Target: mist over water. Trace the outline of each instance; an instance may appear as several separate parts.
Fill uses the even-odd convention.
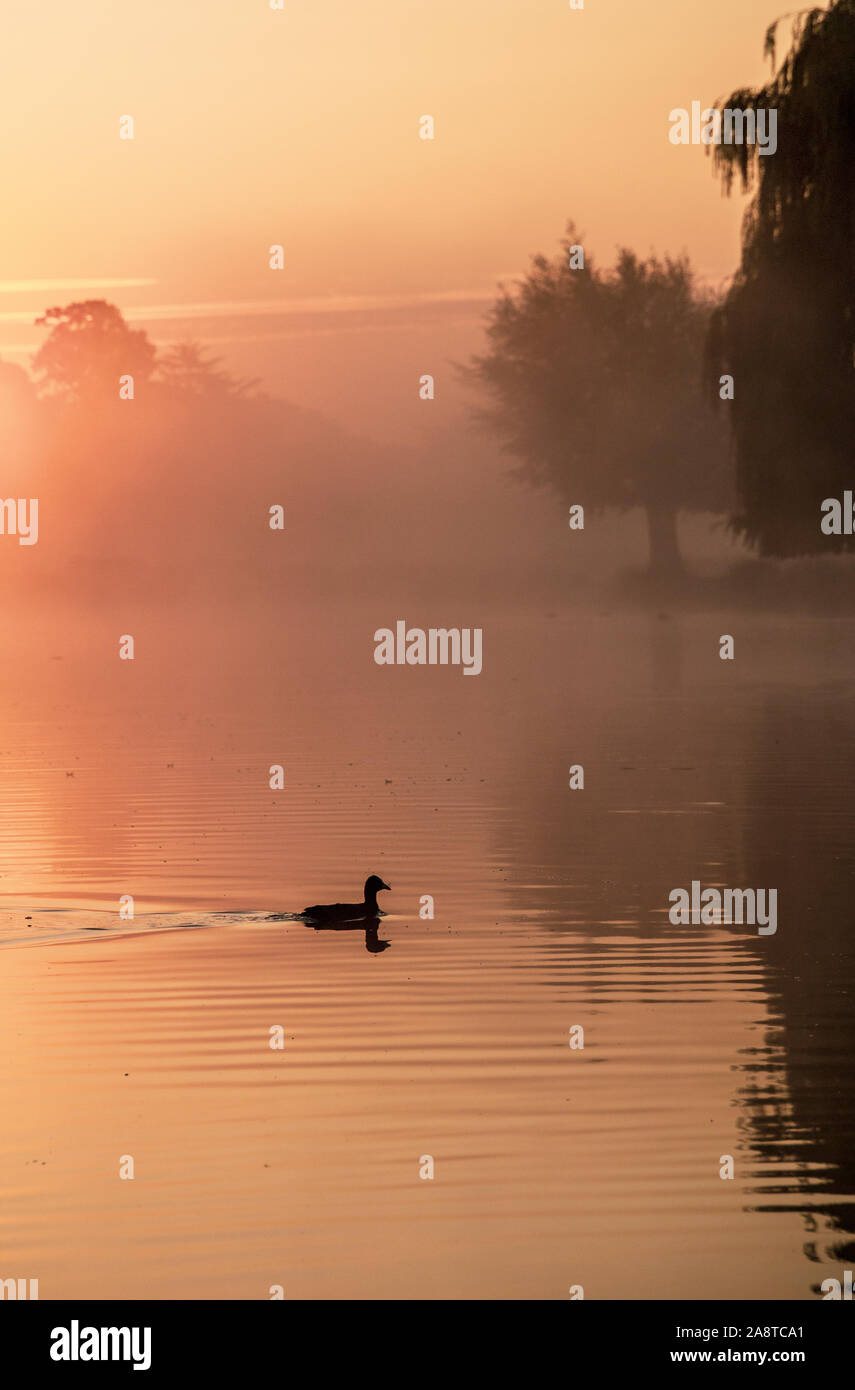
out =
[[[3,1005],[0,1015],[2,1237],[17,1266],[42,1270],[42,1297],[220,1297],[263,1297],[273,1281],[295,1296],[374,1297],[562,1297],[583,1267],[587,1297],[806,1298],[849,1257],[853,1240],[851,944],[853,622],[766,615],[740,619],[738,662],[718,661],[718,634],[733,627],[725,614],[524,604],[442,605],[441,619],[484,626],[484,671],[469,681],[455,668],[377,667],[372,632],[397,615],[389,598],[339,598],[270,609],[175,607],[139,632],[135,662],[115,658],[116,622],[54,610],[50,619],[3,617],[17,656],[2,682],[5,736],[0,753],[2,887]],[[778,933],[765,939],[746,926],[672,927],[667,894],[695,877],[708,884],[779,888]],[[369,871],[391,883],[375,947],[364,930],[320,931],[286,918],[309,902],[355,899]],[[135,1154],[138,1181],[117,1183],[105,1155]],[[423,1153],[436,1156],[438,1182],[416,1180]],[[585,791],[568,790],[568,767],[585,763]],[[121,894],[135,896],[134,922],[117,920]],[[735,1155],[735,1181],[719,1181],[721,1154]],[[569,1049],[569,1028],[584,1024],[585,1051]],[[285,767],[284,790],[269,789],[270,764]],[[426,624],[439,616],[426,604],[403,615]],[[285,1028],[284,1051],[267,1046],[272,1024]],[[435,897],[435,919],[419,918],[421,895]]]

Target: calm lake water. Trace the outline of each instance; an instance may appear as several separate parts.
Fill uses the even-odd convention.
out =
[[[852,1054],[855,696],[853,621],[686,613],[495,611],[477,604],[324,606],[299,602],[299,614],[190,610],[0,619],[6,659],[0,683],[0,1195],[0,1277],[38,1277],[41,1298],[266,1298],[277,1283],[290,1298],[565,1298],[574,1284],[589,1298],[808,1299],[855,1258],[855,1103]],[[415,626],[483,626],[484,672],[375,666],[372,633],[402,617]],[[692,883],[778,889],[778,933],[765,937],[749,926],[672,926],[668,893]],[[377,941],[359,931],[319,932],[284,917],[308,903],[355,899],[372,871],[392,884]],[[118,636],[134,633],[135,661],[118,661]],[[719,660],[719,635],[735,636],[736,661]],[[569,765],[584,765],[585,790],[568,790]],[[134,921],[118,919],[120,895],[134,896]],[[285,768],[283,791],[267,784],[272,763]],[[134,1181],[118,1177],[124,1155],[134,1157]],[[719,1177],[722,1155],[734,1157],[734,1180]],[[423,894],[434,898],[434,920],[419,918]],[[567,1045],[575,1025],[584,1027],[584,1051]],[[272,1026],[284,1029],[284,1050],[269,1048]],[[418,1176],[426,1154],[435,1160],[433,1181]]]

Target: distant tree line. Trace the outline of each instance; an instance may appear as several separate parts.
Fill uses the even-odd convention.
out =
[[[48,329],[48,336],[32,358],[34,384],[21,368],[0,361],[0,394],[26,396],[34,394],[66,404],[97,403],[104,405],[110,398],[119,399],[120,382],[127,381],[134,396],[147,388],[175,399],[196,399],[218,397],[241,398],[256,390],[258,381],[233,377],[199,343],[179,343],[159,353],[143,330],[130,328],[117,306],[103,300],[90,300],[48,309],[35,323]]]

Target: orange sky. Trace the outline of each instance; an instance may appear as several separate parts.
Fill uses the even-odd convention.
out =
[[[7,211],[0,289],[0,355],[22,362],[41,337],[28,324],[48,304],[87,296],[110,297],[132,318],[157,320],[162,338],[172,317],[207,319],[206,304],[240,304],[241,340],[271,331],[261,311],[273,301],[332,300],[330,307],[420,296],[489,295],[497,280],[523,271],[532,251],[553,251],[571,215],[600,259],[609,261],[619,241],[645,251],[689,251],[701,272],[718,281],[735,267],[742,198],[724,201],[703,149],[670,145],[668,111],[764,80],[763,31],[781,8],[772,0],[586,0],[585,11],[571,11],[568,0],[286,0],[282,13],[260,0],[147,0],[144,5],[116,6],[115,0],[7,0],[2,32],[4,57],[2,175]],[[267,248],[278,241],[287,249],[285,271],[268,270]],[[437,122],[434,142],[418,139],[418,119],[429,112]],[[135,140],[119,140],[119,116],[134,115]],[[221,327],[214,337],[220,352],[231,335]]]

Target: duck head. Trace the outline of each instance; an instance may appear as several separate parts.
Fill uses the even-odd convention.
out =
[[[365,901],[376,900],[377,891],[391,891],[389,885],[376,875],[372,875],[365,881],[364,892]]]

